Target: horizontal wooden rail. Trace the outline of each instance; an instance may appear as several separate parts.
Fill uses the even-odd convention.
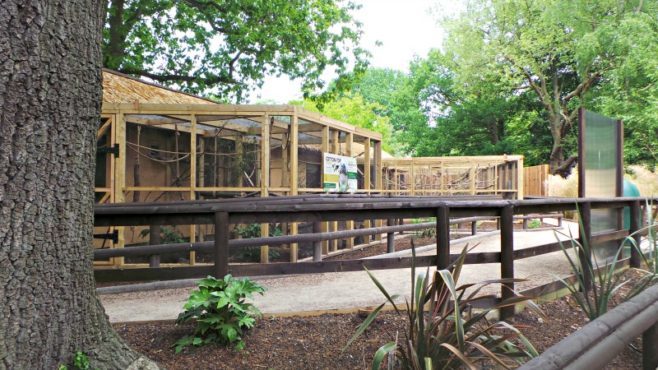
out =
[[[433,217],[437,208],[441,206],[450,207],[452,217],[497,216],[501,208],[512,205],[516,214],[544,213],[576,210],[577,206],[587,203],[591,204],[592,209],[607,208],[619,208],[630,206],[633,201],[645,201],[646,198],[618,198],[606,199],[596,198],[586,199],[582,198],[540,199],[515,201],[507,200],[446,200],[446,198],[424,197],[413,198],[379,197],[374,198],[360,197],[351,198],[347,197],[335,198],[312,197],[299,200],[291,196],[279,203],[271,203],[267,201],[258,201],[256,197],[251,201],[235,201],[203,203],[195,202],[179,202],[175,204],[142,205],[138,203],[111,206],[99,205],[95,207],[95,226],[137,226],[155,223],[162,224],[212,224],[214,220],[214,213],[218,211],[229,212],[229,223],[265,223],[275,219],[280,222],[348,221],[355,220],[401,218]]]
[[[484,198],[400,197],[351,195],[309,195],[263,198],[235,199],[220,201],[187,201],[183,202],[97,206],[95,210],[95,226],[128,226],[182,224],[215,224],[215,241],[99,250],[94,253],[96,258],[154,255],[184,251],[213,252],[214,266],[179,267],[173,268],[159,267],[153,262],[151,268],[97,269],[96,276],[100,281],[177,279],[191,277],[201,277],[209,274],[221,276],[229,271],[237,275],[261,275],[348,271],[359,271],[365,266],[372,269],[402,268],[411,266],[410,257],[398,258],[301,263],[250,264],[228,265],[228,251],[231,247],[271,245],[328,240],[387,233],[435,227],[435,222],[406,225],[393,225],[371,228],[264,238],[229,240],[229,225],[238,223],[303,222],[406,219],[424,217],[439,217],[442,227],[436,227],[443,241],[447,240],[448,232],[447,223],[475,222],[479,220],[505,215],[505,219],[500,221],[505,230],[500,251],[468,254],[467,263],[501,263],[501,274],[507,277],[514,277],[513,261],[560,250],[559,244],[555,243],[515,250],[511,228],[514,217],[521,218],[536,217],[533,213],[557,212],[580,209],[585,225],[585,238],[593,243],[624,238],[626,231],[591,236],[588,224],[590,209],[633,206],[636,210],[639,203],[647,202],[645,198],[582,199],[540,199],[516,201]],[[420,257],[417,265],[444,267],[451,256],[445,254],[447,242],[441,242],[436,255]],[[631,231],[637,231],[639,223],[635,220]]]
[[[229,272],[236,276],[254,276],[288,274],[300,274],[357,271],[362,271],[364,266],[371,270],[406,268],[411,267],[411,257],[382,257],[367,259],[336,261],[262,264],[257,263],[229,265]],[[105,268],[96,270],[95,274],[98,281],[135,281],[158,280],[171,280],[187,278],[201,278],[211,273],[211,266],[195,266],[193,267],[124,268]],[[532,257],[561,250],[560,243],[552,243],[514,251],[514,260]],[[476,252],[467,254],[465,264],[501,263],[501,252]],[[628,235],[626,230],[603,233],[593,235],[592,240],[595,244],[611,240],[619,240]],[[421,267],[432,266],[435,261],[436,255],[418,256],[416,260],[416,266]],[[212,242],[206,242],[207,246],[196,251],[212,251]],[[458,259],[459,254],[450,254],[450,261]],[[570,242],[564,242],[564,248],[571,248]],[[125,248],[126,253],[134,248]],[[123,254],[128,257],[132,254]]]
[[[346,238],[379,234],[422,230],[436,227],[436,222],[425,222],[421,223],[367,228],[329,232],[268,237],[261,237],[229,240],[229,247],[235,248],[254,247],[266,245],[272,246],[288,244],[342,239]],[[100,260],[115,257],[132,257],[156,255],[184,252],[210,252],[214,244],[213,240],[208,242],[162,244],[130,247],[126,248],[98,249],[94,250],[94,259]],[[449,220],[451,224],[456,224],[486,220],[496,219],[497,217],[476,216]],[[558,216],[545,214],[544,217]],[[518,216],[519,219],[526,216]]]

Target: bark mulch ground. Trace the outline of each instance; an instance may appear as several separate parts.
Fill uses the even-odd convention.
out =
[[[245,336],[246,348],[240,352],[214,345],[197,348],[187,348],[180,354],[176,355],[171,347],[177,339],[192,332],[192,326],[177,326],[171,321],[143,323],[116,323],[113,328],[136,350],[143,353],[167,369],[362,369],[369,368],[372,356],[379,347],[394,338],[396,331],[405,331],[405,320],[392,312],[384,312],[364,335],[343,352],[342,349],[365,317],[358,314],[327,314],[311,317],[264,318],[258,321],[255,327]],[[528,310],[517,315],[512,323],[519,328],[540,352],[551,346],[586,324],[587,320],[571,297],[567,296],[555,301],[541,304],[544,317]],[[605,369],[641,369],[641,353],[628,347]],[[637,273],[631,270],[625,273],[624,277],[637,277]],[[636,348],[641,348],[640,338],[633,343]]]

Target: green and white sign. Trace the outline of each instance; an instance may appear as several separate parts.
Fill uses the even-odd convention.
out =
[[[357,191],[357,172],[358,171],[356,158],[346,156],[342,156],[328,153],[323,153],[323,187],[325,192],[352,193]]]

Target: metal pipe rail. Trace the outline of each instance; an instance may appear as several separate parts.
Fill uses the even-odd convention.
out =
[[[521,370],[593,369],[602,368],[608,363],[634,339],[642,335],[643,341],[643,370],[655,370],[658,366],[658,285],[654,285],[643,292],[616,307],[548,349],[539,356],[520,367]]]

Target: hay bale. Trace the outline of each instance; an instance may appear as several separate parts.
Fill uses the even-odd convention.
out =
[[[658,169],[653,172],[647,168],[643,166],[639,165],[633,165],[629,167],[630,173],[626,174],[625,178],[634,183],[638,188],[642,196],[646,196],[650,197],[658,195]]]

